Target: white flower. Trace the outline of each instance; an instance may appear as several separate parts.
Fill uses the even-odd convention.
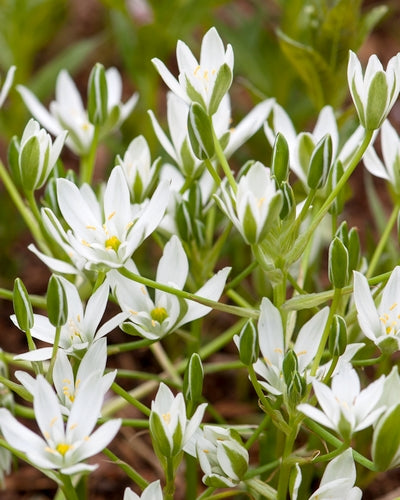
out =
[[[197,455],[201,468],[204,473],[202,480],[207,486],[216,487],[234,487],[238,485],[246,472],[248,467],[249,456],[247,451],[243,446],[238,435],[234,433],[231,429],[210,425],[205,425],[201,436],[197,439],[196,446]]]
[[[352,449],[348,448],[345,452],[334,458],[327,466],[321,479],[319,488],[309,497],[309,500],[359,500],[363,497],[360,488],[354,486],[356,479],[356,469],[352,454]],[[292,500],[297,500],[297,494],[300,481],[296,479],[296,484],[297,488],[293,493]],[[301,474],[299,466],[297,464],[298,478],[301,479]]]
[[[377,407],[377,403],[383,391],[384,383],[384,378],[383,376],[371,384],[365,389],[361,391],[359,377],[354,369],[348,364],[338,373],[332,377],[331,389],[323,383],[316,380],[313,381],[313,387],[315,395],[322,409],[322,411],[308,404],[299,404],[297,409],[313,420],[339,433],[345,438],[350,438],[354,433],[364,429],[373,424],[386,408],[381,406]]]
[[[45,130],[40,128],[39,123],[32,119],[28,123],[25,128],[19,144],[17,145],[18,153],[18,165],[21,182],[24,189],[31,191],[39,189],[44,185],[60,154],[66,138],[67,131],[60,132],[53,144],[50,136]]]
[[[79,155],[85,155],[89,152],[94,136],[94,125],[89,121],[87,112],[83,105],[82,99],[72,79],[66,70],[62,70],[57,77],[55,93],[55,100],[50,103],[50,112],[42,105],[32,92],[22,85],[18,85],[17,88],[30,112],[51,134],[58,135],[64,130],[68,130],[69,134],[66,143],[70,149]],[[109,68],[106,73],[108,96],[107,108],[109,113],[116,108],[118,119],[114,126],[117,126],[124,121],[131,112],[137,101],[137,94],[133,95],[125,104],[121,104],[122,86],[121,76],[115,68]]]
[[[260,307],[260,314],[258,322],[258,340],[263,360],[259,360],[253,365],[255,372],[265,380],[259,383],[271,394],[278,395],[282,394],[286,389],[282,374],[282,364],[287,348],[285,345],[283,328],[281,316],[279,310],[273,305],[269,299],[264,297]],[[293,350],[297,357],[299,374],[303,375],[315,356],[321,339],[329,311],[327,307],[320,311],[307,322],[303,326],[300,330],[293,346]]]
[[[123,313],[118,314],[106,322],[99,329],[98,327],[107,304],[109,292],[109,287],[108,283],[103,283],[90,297],[84,310],[78,291],[75,286],[60,276],[66,293],[68,308],[68,318],[66,324],[61,327],[59,346],[62,350],[63,348],[67,354],[74,354],[79,355],[86,351],[91,344],[99,339],[115,328],[125,319],[127,315]],[[50,344],[54,344],[55,334],[55,328],[45,316],[34,314],[34,324],[31,330],[31,335],[36,338]],[[52,352],[52,347],[37,349],[21,355],[17,356],[18,359],[33,360],[43,360],[50,359]],[[15,315],[10,318],[18,326]]]
[[[146,140],[141,134],[131,141],[122,159],[118,154],[116,164],[121,166],[125,176],[134,202],[138,203],[142,202],[147,195],[149,190],[155,181],[159,162],[158,160],[151,164],[150,150]]]
[[[161,182],[148,202],[138,206],[131,206],[129,189],[121,166],[116,166],[112,171],[104,192],[104,197],[101,203],[96,198],[95,194],[87,184],[80,189],[71,181],[61,178],[57,179],[57,197],[60,211],[70,229],[65,233],[59,225],[55,226],[53,223],[55,216],[50,219],[49,231],[56,241],[60,242],[65,251],[69,254],[72,246],[73,256],[78,255],[86,261],[84,267],[89,270],[98,269],[106,270],[123,266],[142,242],[148,236],[156,229],[164,214],[168,201],[169,191],[168,182]]]
[[[52,376],[55,389],[58,396],[61,410],[64,415],[69,415],[72,406],[82,385],[89,377],[93,376],[101,381],[103,397],[109,389],[115,378],[116,374],[116,370],[110,373],[104,374],[107,357],[107,352],[106,339],[101,338],[90,346],[85,354],[79,364],[78,370],[74,374],[74,370],[68,359],[67,355],[63,349],[58,350]],[[15,376],[31,394],[35,394],[36,380],[26,372],[16,371]]]
[[[369,59],[364,76],[363,74],[360,62],[354,52],[350,51],[348,66],[348,82],[353,101],[357,111],[361,125],[366,129],[371,130],[378,129],[386,118],[392,107],[398,97],[400,89],[400,53],[390,59],[385,71],[376,55],[372,55]]]
[[[0,429],[6,440],[11,446],[26,454],[27,458],[37,467],[45,469],[59,469],[61,473],[70,475],[93,470],[97,466],[82,463],[85,459],[98,453],[104,449],[115,436],[119,429],[121,423],[119,419],[109,421],[93,432],[99,415],[103,400],[103,395],[99,387],[100,382],[91,377],[82,385],[72,406],[65,426],[57,397],[51,386],[40,374],[35,387],[33,405],[36,420],[43,437],[41,437],[17,421],[13,415],[6,409],[0,409]]]
[[[144,286],[132,280],[126,278],[113,271],[107,276],[121,308],[125,313],[130,314],[130,320],[139,334],[148,339],[155,340],[160,338],[173,331],[182,325],[204,316],[210,312],[211,308],[193,301],[179,298],[173,294],[156,289],[153,302]],[[165,246],[163,254],[157,269],[156,279],[158,283],[167,285],[178,290],[183,290],[188,274],[188,260],[181,243],[177,237],[173,236]],[[205,283],[195,294],[199,296],[213,300],[218,300],[222,293],[230,268],[224,268]],[[137,273],[133,263],[128,263],[127,268]]]
[[[354,299],[358,314],[358,322],[365,336],[371,340],[384,352],[393,352],[400,349],[400,322],[399,318],[400,312],[400,266],[396,266],[391,275],[383,291],[381,301],[378,307],[375,306],[367,280],[361,273],[354,271]]]
[[[185,402],[182,393],[178,393],[175,397],[167,385],[161,383],[155,398],[152,402],[151,407],[151,412],[149,420],[150,426],[150,430],[155,446],[164,457],[173,457],[180,453],[185,446],[190,440],[199,427],[206,409],[207,403],[199,405],[191,419],[187,419]]]
[[[203,106],[211,115],[215,113],[223,96],[229,89],[232,79],[234,57],[232,47],[228,44],[226,51],[219,35],[215,28],[211,28],[204,36],[201,44],[200,61],[198,62],[187,45],[183,41],[178,40],[176,53],[179,72],[178,80],[172,75],[163,62],[156,58],[151,60],[169,88],[179,97],[188,103],[197,102]]]
[[[167,93],[167,119],[170,138],[164,133],[153,112],[149,111],[154,130],[163,148],[176,164],[185,176],[192,177],[201,172],[200,167],[204,167],[204,163],[194,156],[188,135],[187,121],[189,110],[188,104],[171,92]],[[221,101],[217,111],[212,117],[212,124],[217,137],[221,142],[226,157],[229,157],[259,129],[270,113],[274,100],[268,99],[256,105],[240,122],[236,127],[231,128],[231,109],[229,96],[227,93]]]
[[[125,488],[123,500],[163,500],[163,496],[161,487],[159,479],[151,483],[145,488],[140,496],[136,494],[129,488]]]
[[[272,227],[279,215],[282,205],[282,192],[276,189],[275,183],[270,174],[270,170],[259,162],[255,162],[250,168],[248,172],[240,178],[238,185],[236,195],[231,188],[224,183],[221,185],[220,194],[215,196],[216,201],[232,222],[248,244],[253,244],[261,242]]]
[[[5,100],[6,99],[10,89],[13,82],[14,76],[16,70],[16,66],[11,66],[8,71],[3,85],[0,94],[0,109],[3,105]]]
[[[396,131],[389,121],[385,119],[380,130],[381,147],[383,160],[383,163],[376,153],[375,149],[371,146],[365,151],[363,158],[364,165],[371,174],[386,180],[394,187],[396,193],[400,193],[400,138]]]

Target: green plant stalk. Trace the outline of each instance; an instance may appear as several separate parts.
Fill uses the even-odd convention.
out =
[[[318,349],[312,364],[310,372],[310,377],[315,376],[324,352],[325,346],[327,342],[329,335],[332,321],[333,317],[336,312],[341,296],[341,289],[335,288],[332,303],[330,308],[329,313],[323,333],[319,344]]]
[[[174,467],[173,458],[169,457],[167,457],[166,462],[165,474],[166,478],[166,482],[163,492],[164,490],[164,500],[173,500],[174,496],[175,487],[174,474]]]
[[[291,252],[293,262],[296,261],[301,254],[306,243],[315,231],[321,221],[328,211],[335,198],[345,185],[361,160],[364,153],[371,141],[374,131],[372,130],[365,130],[365,135],[361,144],[346,169],[344,173],[333,190],[332,190],[316,215],[311,222],[306,232],[298,238]]]
[[[344,443],[338,438],[325,429],[321,426],[309,418],[307,416],[304,421],[305,425],[311,430],[317,434],[320,438],[338,448]],[[358,452],[354,450],[352,451],[354,460],[364,467],[373,472],[378,472],[373,462],[369,460]]]
[[[16,187],[6,169],[3,163],[0,160],[0,177],[12,200],[14,204],[24,220],[36,242],[42,251],[46,252],[47,247],[44,241],[43,236],[40,230],[39,226],[32,213],[25,204]]]
[[[287,496],[287,492],[289,487],[289,482],[290,474],[293,464],[286,460],[291,454],[293,450],[294,443],[298,433],[299,428],[299,424],[296,418],[291,416],[289,420],[290,433],[286,436],[284,448],[282,456],[282,464],[280,468],[279,475],[277,495],[277,500],[286,500]]]
[[[61,326],[57,326],[55,331],[55,335],[52,352],[50,363],[46,376],[47,381],[50,382],[52,381],[52,375],[54,366],[56,359],[59,343],[61,332]]]
[[[270,500],[275,500],[280,497],[277,497],[277,491],[273,488],[259,479],[255,478],[251,479],[249,479],[245,481],[245,482],[251,490],[255,491],[261,495],[261,498],[266,498]],[[286,500],[286,496],[285,499]]]
[[[114,382],[111,387],[112,390],[124,399],[126,400],[126,402],[132,405],[148,417],[150,414],[150,410],[143,404],[134,397],[128,392],[126,391],[116,383]]]
[[[185,454],[185,458],[186,468],[185,473],[186,483],[185,500],[195,500],[197,495],[198,476],[197,473],[198,463],[196,458],[188,454]]]
[[[232,288],[236,288],[241,282],[257,268],[259,264],[256,260],[252,260],[252,262],[242,271],[233,279],[226,285],[225,290],[228,290]]]
[[[212,177],[217,187],[218,185],[218,188],[221,184],[221,180],[216,171],[211,161],[208,158],[204,160],[204,163],[208,171]]]
[[[160,364],[160,365],[164,370],[171,378],[173,382],[179,386],[182,386],[182,380],[178,373],[177,374],[176,368],[171,361],[167,355],[163,347],[160,342],[150,344],[150,349]]]
[[[396,222],[397,218],[400,208],[400,204],[398,201],[395,205],[386,226],[384,231],[382,234],[378,244],[375,249],[374,253],[369,264],[368,269],[366,273],[366,277],[369,278],[372,276],[387,242],[394,225]]]
[[[246,440],[245,447],[248,451],[251,447],[256,441],[260,434],[264,431],[271,419],[269,415],[265,415],[263,419],[256,429],[247,441]]]
[[[81,184],[86,183],[90,185],[92,182],[95,163],[97,149],[99,136],[99,127],[95,125],[94,130],[93,139],[88,154],[82,157],[80,167],[80,174]]]
[[[237,185],[225,155],[223,151],[220,143],[217,137],[213,126],[212,130],[215,152],[215,153],[220,164],[231,187],[235,195],[237,192]]]
[[[223,304],[194,294],[165,285],[131,272],[123,267],[118,269],[121,274],[126,277],[144,285],[153,288],[169,293],[182,298],[194,301],[220,311],[243,317],[254,318],[258,317],[258,311],[245,309],[240,307]]]
[[[145,489],[149,483],[137,472],[129,465],[125,462],[120,459],[113,453],[107,448],[102,451],[109,459],[123,470],[141,489]]]
[[[63,474],[60,473],[60,478],[63,484],[61,487],[61,489],[68,500],[83,500],[85,499],[80,499],[78,495],[77,494],[77,489],[73,486],[71,478],[69,475]]]

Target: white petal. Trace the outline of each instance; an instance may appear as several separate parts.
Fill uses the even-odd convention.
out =
[[[268,298],[264,297],[262,300],[260,308],[260,314],[258,322],[258,337],[260,349],[263,357],[269,365],[270,362],[275,367],[280,368],[284,353],[284,343],[282,321],[281,316],[279,311]]]

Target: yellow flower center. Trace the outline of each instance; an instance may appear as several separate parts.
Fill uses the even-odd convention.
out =
[[[105,241],[105,248],[108,250],[114,250],[116,253],[121,243],[121,242],[116,236],[112,236]]]
[[[168,314],[165,308],[163,307],[155,307],[150,313],[150,315],[153,320],[158,322],[161,323],[168,317]]]
[[[68,450],[72,448],[72,445],[70,445],[66,443],[60,443],[56,446],[56,450],[63,456],[67,453]]]

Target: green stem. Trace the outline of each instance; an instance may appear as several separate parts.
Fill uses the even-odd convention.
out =
[[[241,307],[227,305],[181,290],[165,285],[131,272],[127,269],[122,267],[117,270],[124,276],[143,285],[163,291],[185,299],[191,300],[210,307],[217,310],[243,317],[256,318],[258,317],[258,311],[246,309]]]
[[[265,498],[271,500],[276,500],[277,498],[277,493],[275,489],[270,486],[259,479],[255,478],[251,479],[249,479],[245,481],[248,487],[252,490],[260,494],[261,498]],[[286,496],[285,499],[286,500]]]
[[[137,472],[129,465],[125,462],[120,459],[113,453],[107,448],[103,450],[104,454],[124,471],[130,479],[131,478],[141,489],[145,489],[149,483]]]
[[[286,460],[291,454],[293,450],[294,443],[298,433],[299,424],[297,423],[296,418],[291,418],[289,421],[289,425],[291,429],[290,433],[286,436],[284,449],[282,457],[282,463],[279,474],[277,497],[277,500],[286,500],[289,483],[290,474],[293,464]]]
[[[150,414],[150,410],[143,404],[135,398],[128,392],[126,391],[116,383],[114,382],[111,387],[112,390],[120,396],[126,400],[126,402],[130,404],[141,411],[144,415],[149,416]]]
[[[219,162],[232,189],[236,195],[237,190],[237,186],[236,182],[221,146],[221,145],[216,135],[213,126],[212,128],[213,138],[214,142],[215,152]]]
[[[171,458],[167,458],[167,466],[165,471],[166,477],[166,484],[164,488],[164,500],[173,500],[174,496],[175,487],[174,476],[174,468],[173,459]]]
[[[327,341],[329,336],[332,320],[335,313],[341,297],[341,289],[335,288],[332,303],[330,308],[329,313],[323,333],[319,344],[318,349],[312,364],[310,372],[310,376],[315,376],[321,360],[325,347]]]
[[[269,415],[265,415],[263,419],[259,425],[258,424],[257,428],[246,442],[245,447],[248,451],[250,448],[255,442],[261,433],[264,431],[271,419]]]
[[[62,481],[63,485],[61,487],[62,490],[67,500],[79,500],[79,498],[76,492],[76,488],[73,486],[71,478],[69,475],[63,474],[60,473],[60,477]]]
[[[339,193],[346,184],[355,169],[361,160],[364,153],[371,141],[374,131],[372,130],[365,130],[365,134],[363,140],[348,166],[340,179],[325,201],[305,232],[298,238],[291,252],[291,261],[296,261],[300,256],[309,239],[315,231],[321,221],[328,211],[331,205]]]
[[[216,171],[212,163],[209,159],[205,159],[204,162],[206,167],[208,171],[212,177],[216,185],[219,186],[221,185],[221,180]]]
[[[60,327],[56,327],[54,340],[51,358],[49,367],[46,376],[47,381],[50,382],[52,381],[52,375],[54,366],[56,359],[58,348],[61,332],[61,327],[59,326]]]
[[[258,263],[256,260],[252,260],[252,262],[242,271],[233,279],[226,285],[225,290],[231,289],[232,288],[236,288],[246,277],[252,273],[252,271],[258,267]]]
[[[80,174],[81,180],[81,184],[86,183],[90,185],[92,181],[94,169],[99,135],[99,127],[95,125],[94,132],[92,142],[88,154],[81,158],[81,170]]]
[[[400,207],[400,203],[396,203],[394,207],[388,222],[382,234],[379,242],[376,248],[369,264],[368,269],[366,273],[366,277],[368,278],[372,276],[383,251],[397,218]]]
[[[31,233],[39,247],[44,253],[48,250],[42,235],[40,228],[31,211],[27,207],[24,202],[11,178],[3,163],[0,160],[0,177],[12,200],[14,204],[23,218]]]

